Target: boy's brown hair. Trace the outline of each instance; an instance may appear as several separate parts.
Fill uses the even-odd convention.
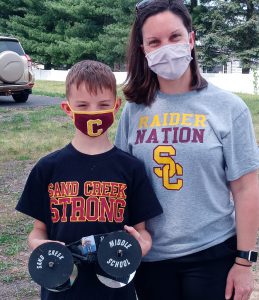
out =
[[[84,60],[74,64],[68,73],[66,80],[66,96],[69,100],[70,90],[72,85],[76,85],[77,90],[81,84],[84,84],[87,90],[91,94],[97,94],[98,90],[104,91],[102,89],[107,89],[112,91],[116,98],[116,80],[114,75],[110,67],[102,63],[97,61],[88,60]]]

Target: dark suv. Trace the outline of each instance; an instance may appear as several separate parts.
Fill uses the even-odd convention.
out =
[[[17,102],[26,102],[28,98],[32,91],[32,88],[34,84],[34,75],[32,69],[32,62],[30,58],[24,51],[21,45],[17,39],[13,37],[5,36],[0,36],[0,95],[12,95],[13,99]]]

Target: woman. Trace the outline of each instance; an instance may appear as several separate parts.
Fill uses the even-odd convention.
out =
[[[133,154],[144,162],[151,181],[165,213],[148,222],[147,227],[153,238],[153,245],[137,272],[136,287],[139,299],[216,300],[227,299],[244,300],[249,299],[253,285],[251,265],[257,259],[255,250],[259,213],[257,170],[259,166],[259,157],[249,110],[241,99],[206,82],[200,75],[194,49],[195,36],[192,30],[191,18],[185,6],[180,1],[161,1],[143,0],[136,5],[136,18],[132,28],[128,52],[128,77],[123,90],[128,101],[123,111],[116,138],[116,145],[122,149]]]

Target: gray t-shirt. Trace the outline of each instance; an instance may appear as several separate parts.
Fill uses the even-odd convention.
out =
[[[237,96],[209,84],[207,88],[182,94],[170,95],[158,92],[155,101],[150,107],[133,103],[127,103],[123,110],[118,129],[115,143],[119,148],[132,154],[144,162],[149,177],[165,213],[146,222],[147,229],[152,235],[153,243],[151,251],[144,257],[144,261],[155,261],[183,256],[203,250],[220,243],[235,234],[234,207],[229,188],[229,181],[235,180],[259,167],[259,153],[254,134],[250,113],[244,102]]]

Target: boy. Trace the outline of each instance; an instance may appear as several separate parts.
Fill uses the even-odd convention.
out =
[[[143,256],[148,252],[151,246],[151,238],[145,227],[145,221],[160,214],[162,210],[147,179],[142,163],[135,158],[113,146],[109,140],[107,130],[113,123],[115,114],[121,105],[121,99],[116,99],[116,80],[109,67],[99,62],[86,60],[75,64],[69,72],[66,81],[66,93],[67,101],[62,102],[61,107],[74,122],[76,129],[72,142],[62,149],[54,152],[41,159],[32,170],[16,209],[34,218],[34,227],[28,238],[29,245],[33,249],[48,241],[57,241],[66,244],[76,241],[85,236],[110,232],[125,229],[139,241]],[[41,290],[41,299],[121,299],[136,299],[133,283],[118,289],[108,288],[99,282],[95,274],[93,264],[83,264],[79,265],[78,278],[69,290],[62,292],[52,292],[43,288]]]

